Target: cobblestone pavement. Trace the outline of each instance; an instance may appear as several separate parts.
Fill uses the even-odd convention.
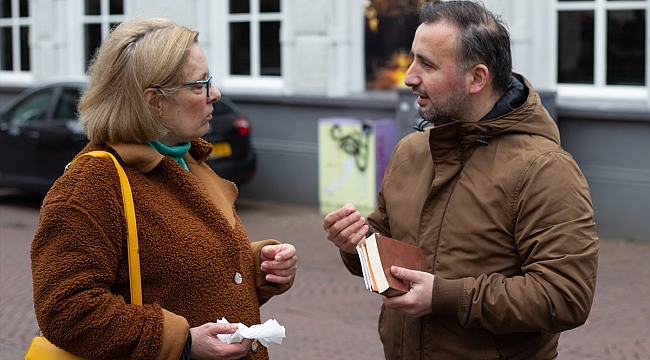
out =
[[[296,245],[299,256],[299,267],[294,287],[284,295],[272,299],[262,307],[262,321],[273,318],[286,328],[286,337],[281,345],[271,343],[269,351],[272,359],[302,360],[341,359],[373,360],[383,358],[382,347],[376,332],[378,312],[382,298],[366,291],[360,278],[349,275],[341,263],[336,248],[326,240],[321,227],[322,218],[317,208],[304,206],[240,199],[237,204],[238,212],[252,240],[273,238]],[[585,325],[564,333],[560,340],[559,359],[577,360],[586,359],[650,359],[650,243],[643,244],[601,240],[599,268],[596,294],[591,314]],[[38,331],[33,310],[29,256],[29,245],[37,225],[40,199],[0,193],[0,360],[21,359],[30,340]]]

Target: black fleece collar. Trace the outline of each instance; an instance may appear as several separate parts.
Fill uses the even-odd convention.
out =
[[[510,84],[509,84],[507,92],[500,98],[490,112],[478,121],[488,121],[508,113],[522,106],[527,100],[529,91],[520,80],[513,76],[511,76]]]

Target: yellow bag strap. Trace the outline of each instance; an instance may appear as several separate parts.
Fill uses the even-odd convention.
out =
[[[130,285],[131,303],[142,306],[142,290],[141,283],[140,264],[138,246],[137,229],[133,199],[130,184],[126,175],[123,169],[115,157],[111,153],[104,151],[92,151],[83,154],[72,160],[68,166],[72,165],[80,156],[91,156],[109,158],[115,163],[120,180],[121,188],[127,225],[128,243],[128,260]]]

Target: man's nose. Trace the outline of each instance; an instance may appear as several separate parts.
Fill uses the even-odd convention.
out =
[[[413,87],[419,85],[419,78],[416,73],[414,69],[414,63],[412,63],[407,70],[404,80],[404,84],[408,87]]]

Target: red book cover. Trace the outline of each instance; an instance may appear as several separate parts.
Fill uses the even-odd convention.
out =
[[[361,257],[362,262],[366,262],[364,270],[364,277],[366,277],[366,282],[368,289],[386,296],[395,296],[403,294],[410,290],[410,284],[394,277],[390,271],[392,265],[413,270],[427,271],[426,261],[420,248],[382,235],[377,232],[366,239],[365,244],[361,246],[368,258]]]

